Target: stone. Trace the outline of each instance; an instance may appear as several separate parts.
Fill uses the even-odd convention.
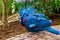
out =
[[[52,38],[48,39],[45,40],[56,40]]]
[[[26,38],[23,40],[36,40],[36,38]]]
[[[39,40],[44,40],[46,39],[40,38],[36,39]]]

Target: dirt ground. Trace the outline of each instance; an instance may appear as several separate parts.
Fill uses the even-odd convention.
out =
[[[0,40],[4,40],[11,37],[16,35],[21,34],[27,31],[20,23],[21,22],[18,21],[10,23],[8,28],[7,29],[3,29],[1,25],[0,27]],[[52,25],[59,25],[60,23],[60,17],[56,16],[57,17],[51,17],[52,21]]]

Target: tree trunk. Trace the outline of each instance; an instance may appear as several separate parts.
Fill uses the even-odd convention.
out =
[[[8,26],[7,16],[6,7],[6,0],[2,0],[2,16],[3,28],[9,27]]]

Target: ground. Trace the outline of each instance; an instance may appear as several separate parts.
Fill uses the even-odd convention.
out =
[[[25,29],[25,27],[21,25],[19,21],[11,22],[11,23],[9,23],[9,27],[7,29],[3,29],[2,26],[0,26],[0,40],[5,40],[9,38],[14,37],[15,35],[19,35],[18,37],[21,39],[23,39],[23,38],[20,37],[20,34],[26,33],[26,34],[29,34],[29,32]],[[33,38],[33,36],[36,36],[38,38],[38,40],[42,39],[41,40],[48,40],[49,39],[49,40],[60,40],[60,38],[59,38],[60,37],[59,35],[58,36],[57,35],[51,34],[45,31],[44,32],[38,33],[39,36],[37,36],[37,34],[35,34],[34,35],[32,34],[32,37],[30,37],[30,34],[29,36],[28,39],[26,38],[24,40],[28,40],[29,38],[31,38],[30,40],[32,40],[32,38],[35,39],[35,38]],[[52,19],[53,22],[52,22],[52,25],[54,28],[60,29],[60,27],[59,26],[60,26],[60,17],[57,16],[55,17],[54,18],[52,17],[51,19]],[[25,34],[24,35],[26,37],[26,35]],[[25,32],[28,32],[28,33]],[[59,25],[59,26],[58,25]],[[58,36],[59,36],[59,37]],[[16,38],[17,38],[17,37]],[[53,39],[52,39],[53,38]],[[15,39],[14,40],[15,40]]]
[[[60,35],[58,35],[52,34],[46,31],[42,31],[38,33],[32,33],[28,32],[18,35],[15,36],[11,38],[7,39],[8,40],[60,40]]]

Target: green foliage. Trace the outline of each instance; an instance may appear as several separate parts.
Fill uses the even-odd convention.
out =
[[[53,0],[52,2],[53,6],[52,7],[57,10],[59,10],[60,6],[60,0]]]
[[[48,15],[54,12],[54,10],[57,10],[57,12],[60,8],[60,0],[44,0],[46,1],[39,0],[35,0],[35,6],[38,11],[39,12],[46,13],[44,14]],[[36,6],[37,4],[37,8]]]
[[[14,0],[7,0],[6,5],[7,9],[7,13],[10,14],[12,14],[12,10],[15,9],[15,11],[19,11],[19,8],[22,7],[27,8],[29,6],[35,6],[35,7],[39,13],[40,12],[41,12],[47,15],[48,15],[54,12],[53,8],[54,9],[58,11],[60,8],[60,0],[45,0],[45,2],[41,0],[33,0],[31,3],[26,0],[25,2],[21,3],[20,0],[16,0],[19,2],[17,2]],[[2,6],[1,3],[2,5],[2,0],[0,0],[0,16],[2,12],[1,9],[2,11]],[[12,3],[15,2],[13,5],[15,6],[12,8]]]
[[[15,10],[18,11],[19,11],[20,5],[21,7],[20,3],[15,2]]]
[[[38,11],[38,12],[47,13],[51,13],[52,11],[52,7],[51,7],[49,2],[51,1],[46,0],[48,1],[44,2],[41,0],[37,0],[39,1],[35,2],[38,7],[35,6]]]
[[[6,8],[7,12],[9,15],[12,14],[12,4],[13,0],[7,0],[6,4]]]
[[[20,8],[21,7],[26,8],[30,6],[33,6],[33,1],[29,2],[30,1],[26,0],[22,2],[20,1],[21,2],[17,2],[15,3],[19,6],[16,7]],[[20,0],[16,0],[18,1]]]

